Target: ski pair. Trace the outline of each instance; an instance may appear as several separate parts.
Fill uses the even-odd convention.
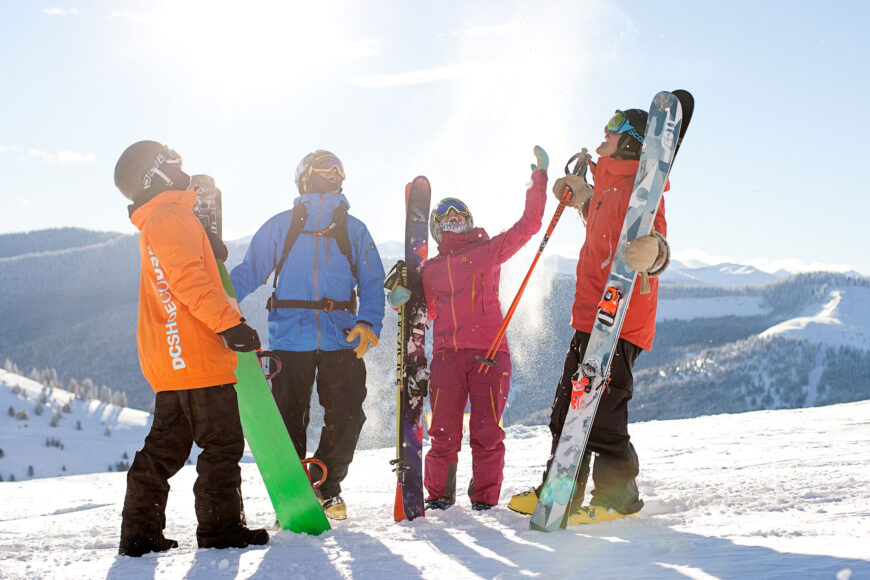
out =
[[[397,476],[397,484],[394,507],[394,521],[411,520],[425,515],[423,484],[423,469],[422,446],[424,401],[428,391],[429,372],[425,349],[425,337],[429,324],[422,279],[422,268],[428,254],[428,225],[431,187],[427,177],[419,176],[405,187],[406,220],[405,229],[404,260],[398,262],[387,282],[388,287],[404,286],[410,293],[410,299],[398,308],[396,375],[396,458],[391,461]]]
[[[686,91],[659,92],[652,101],[637,173],[624,222],[607,281],[603,290],[597,316],[583,359],[572,381],[573,391],[561,434],[530,522],[530,529],[541,531],[554,531],[565,528],[568,522],[569,508],[576,489],[576,480],[600,398],[607,382],[612,358],[638,274],[626,262],[625,251],[630,241],[650,234],[674,158],[687,128],[694,106],[693,97]]]

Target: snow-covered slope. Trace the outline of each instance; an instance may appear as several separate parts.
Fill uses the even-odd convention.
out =
[[[149,413],[97,401],[87,402],[62,389],[51,389],[25,377],[0,369],[0,449],[4,450],[0,463],[0,476],[7,481],[12,474],[18,480],[102,472],[131,460],[135,451],[140,448],[150,426]]]
[[[806,315],[790,319],[776,325],[762,333],[761,337],[783,336],[788,338],[803,339],[832,346],[847,346],[865,349],[870,349],[870,311],[867,307],[870,302],[870,288],[852,287],[832,290],[821,304],[811,307]]]
[[[546,427],[512,427],[507,429],[507,460],[501,505],[486,513],[471,512],[462,490],[455,507],[411,522],[393,524],[391,513],[396,481],[389,468],[390,449],[359,451],[343,488],[351,517],[320,537],[298,536],[286,531],[275,534],[268,546],[243,550],[196,550],[192,489],[196,468],[188,465],[172,480],[166,533],[180,542],[179,549],[138,559],[116,557],[125,475],[109,473],[0,484],[0,575],[4,578],[254,578],[540,578],[826,578],[843,580],[870,576],[870,401],[817,408],[714,416],[686,420],[641,422],[630,427],[642,463],[638,484],[647,505],[637,518],[549,534],[528,531],[528,520],[503,507],[510,495],[537,483],[550,446]],[[249,524],[270,525],[274,516],[255,465],[243,464],[243,491]],[[460,457],[458,489],[464,490],[469,482],[470,458],[465,450]]]

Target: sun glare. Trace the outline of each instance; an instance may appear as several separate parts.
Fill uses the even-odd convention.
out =
[[[344,24],[348,17],[331,2],[256,2],[204,1],[161,3],[149,20],[159,27],[162,49],[168,50],[191,75],[191,80],[199,90],[207,91],[229,104],[248,95],[275,96],[296,89],[301,81],[322,67],[360,56],[360,52],[347,37]]]

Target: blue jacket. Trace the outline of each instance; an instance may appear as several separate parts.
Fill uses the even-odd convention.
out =
[[[358,323],[368,324],[379,337],[382,326],[385,304],[383,285],[385,274],[377,249],[365,225],[358,219],[348,215],[347,228],[358,276],[355,280],[348,261],[333,237],[300,234],[286,260],[278,279],[276,293],[279,300],[318,300],[325,298],[337,301],[349,301],[354,287],[358,287],[359,309],[356,315],[344,310],[323,311],[314,309],[286,308],[273,309],[268,316],[269,343],[272,350],[302,351],[351,349],[359,345],[359,340],[349,343],[345,339],[347,333]],[[292,218],[292,209],[271,217],[254,235],[242,263],[232,269],[231,280],[239,301],[268,281],[281,256]],[[321,231],[332,223],[333,212],[339,204],[350,205],[341,193],[315,194],[299,196],[293,204],[306,203],[308,216],[304,231]]]

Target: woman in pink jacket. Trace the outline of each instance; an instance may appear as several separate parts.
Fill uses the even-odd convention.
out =
[[[503,341],[493,357],[497,363],[487,374],[479,374],[477,356],[484,356],[503,319],[498,295],[501,264],[510,258],[540,229],[546,200],[548,158],[543,148],[535,147],[536,163],[533,167],[532,184],[527,191],[523,216],[510,229],[490,239],[485,230],[474,227],[471,213],[463,202],[454,198],[443,199],[431,213],[430,228],[438,247],[438,255],[424,263],[423,280],[429,316],[434,322],[433,355],[429,393],[432,419],[429,431],[432,446],[425,459],[425,485],[427,492],[427,509],[448,509],[455,501],[457,459],[461,444],[464,409],[471,400],[470,441],[472,453],[472,478],[468,493],[473,510],[486,510],[498,503],[502,483],[505,449],[500,421],[509,393],[511,366],[507,342]]]

